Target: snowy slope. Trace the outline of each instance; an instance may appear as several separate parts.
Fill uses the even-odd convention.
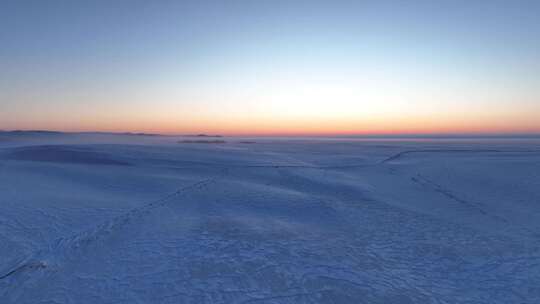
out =
[[[530,140],[421,141],[322,139],[248,139],[226,138],[223,144],[178,143],[178,138],[110,135],[38,135],[28,138],[3,136],[0,148],[0,303],[540,303],[540,141]]]

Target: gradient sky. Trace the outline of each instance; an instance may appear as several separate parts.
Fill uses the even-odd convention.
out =
[[[0,129],[49,129],[71,131],[127,131],[173,133],[274,134],[488,133],[540,133],[540,1],[460,1],[279,1],[224,1],[49,1],[1,0],[0,5]]]

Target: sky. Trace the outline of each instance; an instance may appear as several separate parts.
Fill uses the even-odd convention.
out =
[[[492,133],[540,133],[540,1],[481,0],[473,1],[294,1],[225,0],[221,1],[54,1],[0,0],[0,129],[42,129],[68,131],[152,132],[169,134],[210,133],[237,135],[322,135]]]

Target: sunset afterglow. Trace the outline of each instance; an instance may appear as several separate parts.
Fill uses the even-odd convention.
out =
[[[2,48],[0,52],[0,129],[42,129],[72,131],[150,132],[172,134],[207,132],[234,135],[338,135],[462,133],[540,133],[540,21],[534,14],[538,2],[474,1],[464,11],[452,1],[414,1],[407,5],[400,1],[380,3],[278,1],[255,5],[252,1],[224,1],[220,3],[203,1],[151,1],[125,6],[120,3],[65,3],[55,5],[45,2],[30,7],[18,2],[4,3],[0,11]]]

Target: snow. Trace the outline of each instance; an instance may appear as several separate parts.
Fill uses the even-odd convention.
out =
[[[0,303],[540,303],[540,139],[437,139],[224,138],[225,144],[178,143],[186,138],[172,137],[99,134],[0,134]]]

